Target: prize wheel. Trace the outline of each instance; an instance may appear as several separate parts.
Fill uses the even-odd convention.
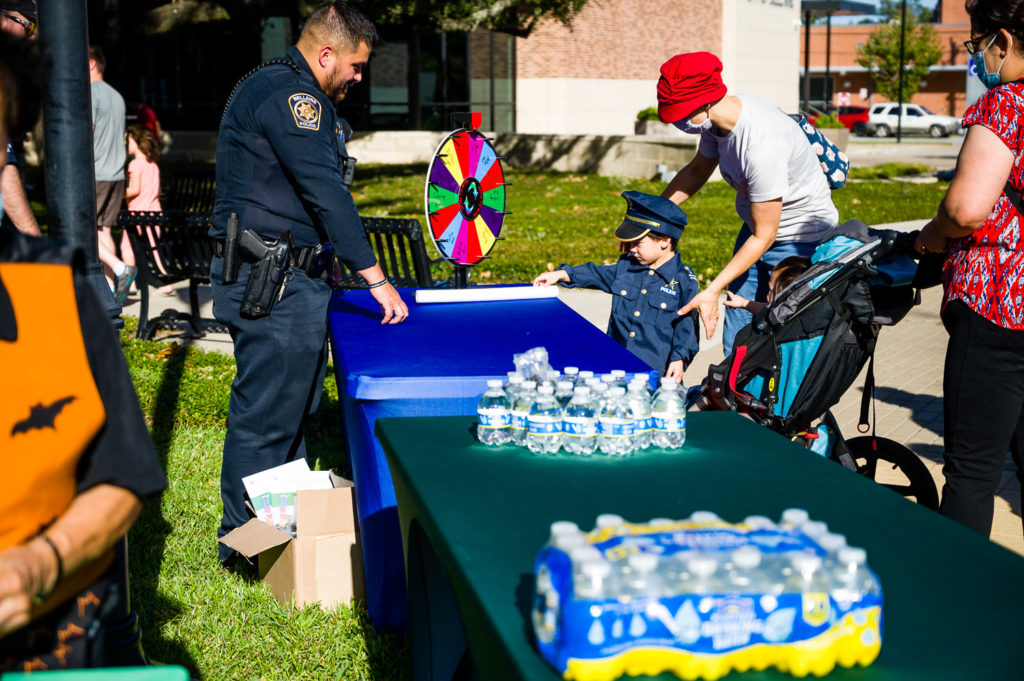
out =
[[[473,266],[488,255],[499,237],[505,214],[505,185],[502,167],[493,147],[484,135],[475,129],[465,128],[451,133],[438,146],[428,170],[425,192],[426,213],[432,239],[439,253],[458,269]]]

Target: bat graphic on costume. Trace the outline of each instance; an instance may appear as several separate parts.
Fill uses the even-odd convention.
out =
[[[48,427],[55,430],[55,418],[63,411],[64,407],[75,400],[77,396],[68,396],[57,400],[48,405],[38,403],[30,408],[30,414],[28,418],[14,424],[11,433],[12,437],[19,433],[26,433],[33,429],[41,429]]]

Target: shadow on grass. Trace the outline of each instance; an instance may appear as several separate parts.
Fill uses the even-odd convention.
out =
[[[159,581],[166,541],[173,529],[164,517],[162,500],[147,503],[129,536],[130,591],[133,605],[137,610],[144,638],[153,644],[150,651],[158,662],[180,664],[195,673],[197,664],[186,648],[178,642],[162,638],[161,634],[166,624],[180,615],[183,610],[180,602],[159,593]],[[153,406],[151,433],[156,450],[164,470],[168,470],[168,458],[176,419],[178,398],[181,380],[190,348],[179,347],[171,351],[165,366]]]

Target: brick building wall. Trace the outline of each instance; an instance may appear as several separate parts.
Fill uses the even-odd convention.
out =
[[[517,131],[527,133],[550,133],[633,134],[637,111],[657,104],[656,87],[660,66],[674,54],[706,50],[723,58],[723,78],[731,91],[761,94],[785,108],[796,108],[799,0],[590,0],[569,27],[554,21],[542,22],[528,38],[516,40]]]
[[[966,106],[965,98],[968,57],[962,43],[969,38],[969,25],[962,23],[932,24],[943,51],[942,56],[911,101],[922,105],[936,113],[961,116]],[[856,61],[856,47],[866,42],[870,34],[877,27],[869,25],[857,26],[833,26],[831,31],[830,68],[833,79],[832,92],[848,92],[851,96],[851,105],[861,106],[888,101],[885,97],[873,92],[868,73]],[[813,25],[810,36],[810,64],[812,76],[823,76],[826,59],[826,28],[821,25]],[[800,67],[804,66],[804,29],[800,31]],[[867,90],[867,97],[861,97],[861,90]]]
[[[720,52],[722,43],[722,0],[590,0],[569,28],[551,19],[541,23],[530,36],[517,42],[517,75],[518,79],[541,78],[581,78],[657,80],[659,67],[673,55],[684,52],[701,51]]]

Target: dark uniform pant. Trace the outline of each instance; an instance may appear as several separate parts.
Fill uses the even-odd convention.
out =
[[[1024,499],[1024,331],[1006,329],[986,319],[957,299],[946,304],[942,317],[949,336],[944,372],[944,483],[940,512],[986,536],[991,532],[995,495],[1003,478],[1008,449],[1016,465],[1016,476],[1023,486],[1018,493]]]
[[[249,520],[242,477],[306,456],[302,427],[306,416],[314,412],[318,405],[326,369],[327,351],[327,311],[331,290],[323,280],[307,278],[304,272],[296,270],[283,295],[268,316],[257,319],[242,318],[239,311],[250,267],[241,265],[236,283],[226,286],[221,279],[222,260],[215,257],[211,269],[215,318],[228,327],[233,341],[237,372],[232,384],[221,474],[221,491],[224,512],[218,536],[222,536]],[[219,551],[221,561],[230,557],[231,549],[220,544]]]

